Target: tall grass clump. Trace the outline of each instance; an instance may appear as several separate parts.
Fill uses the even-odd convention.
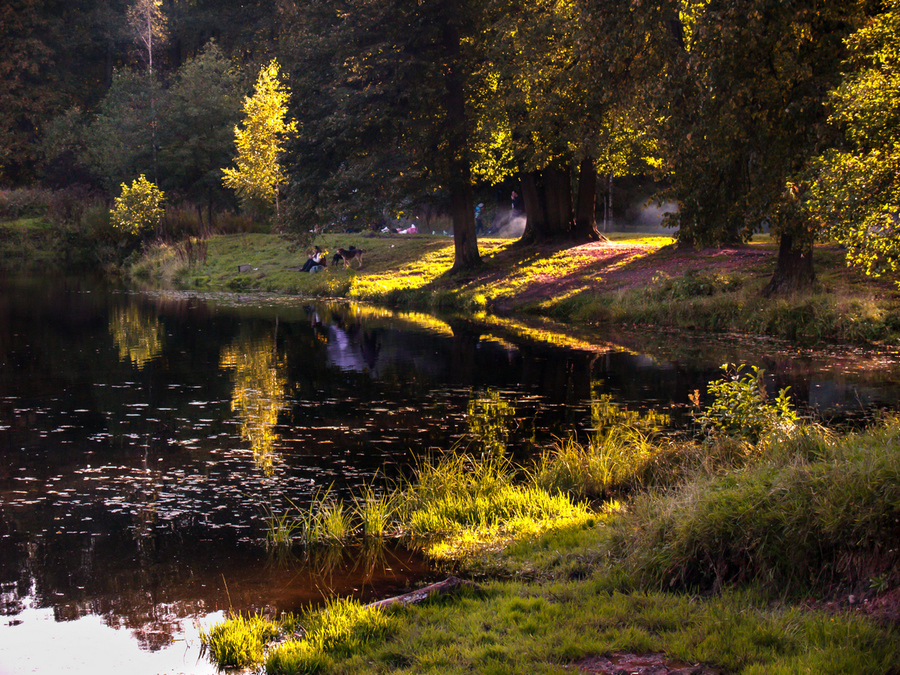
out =
[[[592,515],[585,506],[574,502],[570,496],[563,493],[552,494],[520,477],[506,458],[494,456],[475,457],[464,453],[455,452],[435,461],[423,461],[416,468],[414,476],[404,490],[406,501],[399,517],[404,535],[423,544],[426,551],[433,557],[459,560],[487,547],[494,547],[512,538],[535,535],[553,526],[563,523],[590,519]]]
[[[389,529],[397,512],[400,495],[395,491],[391,492],[383,491],[378,493],[372,485],[366,485],[359,494],[353,496],[353,513],[358,523],[362,537],[367,541],[384,539],[389,533]]]
[[[719,588],[725,585],[751,582],[776,592],[798,592],[838,585],[864,590],[876,577],[900,583],[900,531],[895,524],[900,521],[900,423],[892,420],[881,428],[839,438],[813,428],[798,436],[775,439],[765,455],[744,469],[722,475],[701,476],[677,490],[652,491],[633,500],[629,513],[618,522],[613,540],[617,560],[641,581],[661,587]]]
[[[544,451],[531,470],[532,479],[538,487],[551,491],[562,491],[581,498],[598,498],[615,491],[636,487],[642,484],[652,464],[669,451],[670,443],[661,441],[660,433],[669,423],[668,417],[651,411],[642,414],[616,405],[609,396],[604,396],[591,404],[592,430],[588,435],[587,443],[580,442],[573,436],[558,440],[554,446]]]
[[[345,657],[357,652],[372,642],[382,640],[397,629],[397,620],[380,609],[364,606],[352,599],[331,600],[323,608],[311,611],[301,619],[303,638],[290,640],[280,645],[267,656],[265,667],[267,675],[292,675],[325,672],[333,662],[333,658]]]
[[[279,625],[258,613],[246,616],[237,615],[215,625],[208,630],[200,630],[200,637],[202,648],[219,668],[249,668],[262,662],[266,645],[276,639],[281,631]]]

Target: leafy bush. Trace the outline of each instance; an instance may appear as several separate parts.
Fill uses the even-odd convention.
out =
[[[121,195],[115,199],[115,207],[111,212],[112,220],[116,228],[129,234],[136,235],[141,234],[158,226],[164,214],[163,204],[164,200],[164,195],[154,183],[148,181],[143,174],[129,186],[123,183]]]
[[[743,286],[743,280],[740,276],[705,272],[700,270],[692,269],[686,271],[681,278],[673,278],[659,271],[655,276],[649,291],[653,296],[677,299],[710,296],[720,293],[731,293],[740,290]]]
[[[721,367],[727,376],[709,384],[708,390],[714,397],[713,403],[707,407],[698,420],[704,432],[719,432],[755,443],[773,431],[792,429],[797,425],[798,416],[791,406],[787,388],[781,389],[772,403],[767,403],[767,394],[764,381],[764,371],[755,366],[751,373],[744,371],[745,366],[726,364]],[[693,402],[699,406],[699,393],[695,392]]]

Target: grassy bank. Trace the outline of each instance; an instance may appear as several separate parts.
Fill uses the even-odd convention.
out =
[[[900,498],[900,421],[888,420],[867,431],[839,436],[820,428],[786,420],[770,404],[761,403],[762,421],[757,438],[726,435],[721,424],[696,441],[668,441],[635,427],[602,430],[575,454],[568,440],[531,467],[514,467],[500,458],[452,454],[423,465],[400,491],[385,531],[421,542],[427,552],[449,568],[480,580],[480,586],[419,605],[377,610],[348,600],[332,601],[305,614],[267,619],[264,631],[246,617],[222,623],[203,637],[211,654],[234,654],[236,644],[252,643],[254,658],[228,664],[260,667],[267,673],[559,673],[629,653],[658,659],[665,665],[703,664],[706,673],[900,673],[897,625]],[[604,495],[589,505],[576,495]],[[892,607],[892,613],[871,614],[876,607]]]
[[[330,252],[353,245],[366,250],[361,269],[332,265],[321,275],[296,272],[306,259],[306,252],[273,235],[237,235],[211,238],[200,245],[155,246],[129,269],[136,283],[202,290],[254,290],[295,294],[310,297],[342,297],[397,307],[542,316],[573,324],[638,324],[770,335],[786,338],[854,342],[896,340],[900,331],[900,297],[892,283],[869,279],[846,267],[842,252],[824,245],[816,251],[818,283],[807,292],[767,299],[760,295],[774,268],[776,249],[768,240],[731,250],[680,250],[665,236],[612,235],[610,243],[574,247],[522,248],[512,240],[486,238],[478,242],[484,266],[467,274],[449,275],[453,260],[453,240],[447,236],[331,234],[318,236],[315,242]]]

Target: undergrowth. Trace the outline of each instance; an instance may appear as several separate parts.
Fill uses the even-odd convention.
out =
[[[481,455],[455,451],[421,462],[395,493],[365,491],[355,500],[356,528],[374,538],[389,531],[417,542],[433,559],[467,572],[501,579],[451,598],[380,612],[351,601],[331,601],[256,637],[242,637],[223,654],[254,652],[267,673],[509,672],[563,672],[579,658],[619,651],[665,653],[668,658],[736,673],[894,673],[900,671],[896,630],[854,615],[831,615],[805,609],[795,601],[808,595],[900,586],[900,452],[900,420],[889,418],[865,431],[840,436],[794,415],[783,391],[773,403],[760,385],[761,374],[734,367],[708,386],[714,403],[698,412],[700,437],[673,441],[662,434],[660,417],[629,412],[602,399],[594,404],[595,431],[586,444],[563,438],[532,467],[514,465],[502,450],[502,435],[491,424],[472,427],[481,437]],[[251,632],[243,618],[223,635]],[[364,507],[376,514],[372,526],[359,514]],[[501,422],[504,415],[483,413],[484,421]],[[592,506],[577,499],[603,497]],[[211,631],[203,639],[213,651]]]

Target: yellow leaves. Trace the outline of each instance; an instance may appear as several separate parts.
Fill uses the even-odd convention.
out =
[[[278,437],[275,431],[279,413],[284,406],[287,390],[286,364],[274,349],[274,337],[253,341],[240,340],[222,350],[220,367],[231,369],[234,373],[234,384],[232,396],[232,410],[238,413],[242,421],[241,433],[243,438],[250,442],[257,465],[268,475],[272,473],[275,454],[275,447]]]
[[[278,160],[284,142],[289,135],[297,131],[296,121],[286,121],[287,109],[290,93],[286,85],[281,80],[278,62],[274,59],[259,74],[254,95],[244,100],[244,127],[235,127],[235,142],[238,154],[235,160],[237,168],[223,168],[223,183],[237,193],[241,199],[255,199],[270,203],[276,200],[278,185],[284,181],[284,175]]]
[[[164,332],[162,324],[156,316],[143,313],[136,304],[131,304],[126,307],[117,309],[112,312],[109,322],[109,328],[119,352],[119,357],[121,361],[127,360],[134,364],[138,369],[142,369],[146,363],[154,359],[162,352]]]
[[[163,203],[165,198],[163,192],[153,183],[148,181],[143,174],[129,186],[123,183],[121,187],[122,191],[115,201],[115,205],[111,213],[112,223],[118,229],[130,234],[135,235],[153,228],[158,225],[164,213]]]

